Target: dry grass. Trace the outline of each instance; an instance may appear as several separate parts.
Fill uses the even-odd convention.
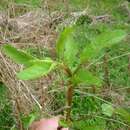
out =
[[[53,53],[54,49],[55,41],[57,34],[54,29],[55,29],[56,24],[57,24],[62,21],[63,15],[58,13],[54,13],[51,15],[45,13],[41,10],[36,10],[38,11],[31,11],[21,16],[17,17],[11,18],[5,13],[1,13],[0,17],[1,21],[0,26],[0,41],[1,45],[4,43],[10,43],[18,48],[26,49],[29,48],[38,48],[40,52],[41,48],[46,48],[48,49]],[[0,50],[0,81],[1,81],[5,84],[8,89],[10,94],[9,96],[11,100],[14,110],[14,114],[16,118],[20,129],[22,130],[23,128],[20,117],[20,113],[27,114],[31,112],[34,108],[37,105],[42,114],[50,115],[48,114],[51,113],[50,106],[52,104],[53,100],[47,91],[51,80],[53,80],[48,77],[43,78],[45,79],[39,79],[35,81],[22,81],[17,79],[16,74],[18,71],[22,69],[22,66],[17,65],[15,64],[8,58],[2,53],[2,50]]]

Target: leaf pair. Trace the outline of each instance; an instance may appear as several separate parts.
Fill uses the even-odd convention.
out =
[[[26,69],[17,74],[17,75],[20,79],[25,80],[35,79],[48,74],[54,67],[57,64],[55,63],[51,60],[50,59],[46,60],[39,60],[36,58],[28,54],[27,53],[17,49],[12,46],[8,44],[7,44],[3,46],[3,49],[4,53],[12,59],[13,59],[13,61],[17,63],[22,64],[27,67]]]

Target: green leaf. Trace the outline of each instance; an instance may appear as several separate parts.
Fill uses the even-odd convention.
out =
[[[37,117],[35,113],[32,113],[22,119],[24,127],[25,129],[26,127],[26,129],[30,127],[30,126],[36,118]]]
[[[102,33],[96,37],[94,38],[93,39],[89,45],[87,45],[81,54],[80,57],[81,62],[85,62],[87,60],[91,60],[97,56],[100,52],[103,49],[107,47],[110,47],[115,44],[119,42],[125,38],[126,36],[126,35],[125,31],[121,30],[116,30],[112,31],[109,31]]]
[[[18,78],[22,80],[30,80],[40,78],[42,76],[47,75],[50,71],[54,69],[56,65],[56,63],[52,63],[43,61],[44,62],[41,61],[40,63],[39,61],[35,63],[35,64],[28,68],[24,70],[17,74]]]
[[[9,44],[5,44],[7,45],[3,45],[3,52],[15,62],[19,64],[24,64],[22,65],[29,66],[30,65],[29,61],[32,60],[37,59],[32,56],[26,53],[21,50],[16,49],[16,48]]]
[[[77,62],[77,59],[78,61],[76,54],[77,56],[78,51],[78,47],[77,42],[76,44],[72,38],[70,38],[69,40],[68,38],[68,43],[67,41],[65,45],[64,58],[64,62],[68,64],[71,68],[75,66]]]
[[[70,68],[74,67],[77,61],[78,60],[77,55],[79,49],[78,47],[78,43],[76,43],[73,37],[73,35],[74,29],[71,27],[69,27],[65,29],[61,34],[59,39],[57,43],[57,47],[56,45],[58,55]]]
[[[64,54],[65,43],[67,42],[69,36],[69,34],[70,36],[73,31],[74,30],[70,27],[66,28],[64,30],[60,35],[57,41],[56,48],[57,53],[60,58],[62,58]]]
[[[105,104],[102,104],[101,108],[102,106],[102,112],[103,114],[109,116],[110,118],[113,114],[114,113],[114,109],[112,105],[104,103]]]
[[[121,30],[113,30],[115,31],[111,31],[105,32],[96,37],[95,41],[96,39],[95,44],[97,45],[101,44],[99,45],[103,48],[104,47],[110,47],[110,46],[119,42],[125,38],[127,34],[126,33],[125,31]]]
[[[102,84],[101,80],[95,76],[90,72],[86,70],[82,69],[78,70],[80,71],[76,71],[78,72],[74,75],[73,80],[74,83],[84,83],[90,85],[92,85],[101,86]]]
[[[87,44],[87,46],[83,51],[83,53],[82,51],[80,57],[81,63],[87,61],[85,60],[90,60],[95,57],[96,57],[99,52],[100,52],[100,48],[93,47],[90,43],[88,46]]]

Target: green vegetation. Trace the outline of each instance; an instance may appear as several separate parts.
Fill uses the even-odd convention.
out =
[[[9,100],[7,95],[8,93],[6,88],[1,82],[0,85],[0,129],[3,130],[10,129],[12,126],[13,128],[13,126],[15,122],[14,121],[14,117],[12,116],[13,112],[13,108],[12,108]]]
[[[51,83],[50,90],[58,89],[58,83],[63,82],[62,90],[53,92],[53,95],[55,95],[55,99],[54,106],[50,106],[52,110],[57,111],[61,106],[65,106],[67,101],[68,109],[57,114],[62,114],[65,120],[61,121],[61,125],[66,125],[70,127],[75,130],[116,130],[121,129],[130,130],[130,111],[129,102],[130,98],[129,94],[130,84],[130,50],[129,33],[130,29],[129,20],[129,15],[130,5],[127,1],[121,0],[103,0],[99,1],[95,0],[72,0],[69,4],[65,7],[63,3],[56,4],[56,3],[50,2],[53,6],[52,11],[56,10],[61,11],[80,11],[86,9],[88,12],[88,16],[84,15],[78,18],[76,22],[68,27],[68,26],[63,29],[60,33],[56,45],[56,52],[57,54],[55,58],[50,57],[49,52],[43,48],[43,52],[41,54],[38,49],[31,48],[27,50],[21,50],[17,49],[11,45],[7,44],[2,47],[4,53],[9,57],[16,63],[24,66],[23,70],[17,73],[17,77],[22,80],[35,80],[45,76],[53,72],[58,75],[56,80]],[[12,113],[9,101],[8,100],[6,104],[3,98],[0,98],[5,109],[0,110],[0,116],[5,117],[0,119],[0,123],[4,127],[7,123],[12,127],[14,123],[13,118],[10,113]],[[21,117],[25,128],[28,128],[31,123],[36,119],[39,118],[39,114],[31,112],[27,117]],[[26,4],[30,5],[34,8],[41,8],[41,1],[35,0],[15,0],[15,3],[20,4]],[[92,16],[99,16],[97,15],[103,16],[108,15],[105,20],[101,21],[93,21]],[[5,110],[10,118],[6,122],[7,115],[3,111]],[[7,96],[3,91],[0,91],[0,95]]]
[[[77,86],[81,84],[94,85],[98,87],[102,87],[102,82],[99,78],[95,76],[83,66],[81,66],[85,64],[83,63],[90,63],[101,53],[99,52],[105,48],[108,48],[124,39],[126,37],[126,33],[122,30],[116,30],[112,31],[112,30],[102,32],[93,38],[84,48],[80,47],[80,43],[76,43],[76,42],[73,35],[75,32],[75,27],[67,27],[61,34],[58,40],[56,45],[57,55],[58,56],[56,61],[54,61],[50,58],[47,57],[43,60],[38,59],[20,50],[18,50],[12,46],[7,44],[3,46],[3,50],[6,55],[7,55],[17,63],[23,64],[25,67],[25,69],[17,74],[18,77],[23,80],[29,80],[36,79],[42,76],[44,76],[57,69],[60,73],[61,70],[63,75],[67,78],[64,79],[66,83],[67,89],[66,96],[67,94],[66,100],[67,104],[70,108],[67,109],[66,114],[66,119],[67,123],[70,123],[72,118],[71,116],[73,99],[73,95],[75,88],[75,86]],[[102,105],[103,113],[109,116],[112,116],[114,109],[111,105],[110,107],[106,104],[107,105]],[[89,129],[89,126],[84,126],[84,129]],[[93,129],[97,129],[98,126],[92,126]],[[73,120],[75,121],[75,117]]]

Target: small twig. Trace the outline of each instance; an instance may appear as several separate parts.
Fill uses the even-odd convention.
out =
[[[106,19],[104,18],[109,18],[111,16],[109,15],[102,15],[100,16],[96,16],[95,19],[97,20]]]
[[[59,114],[65,110],[71,108],[69,106],[66,106],[62,107],[59,109],[50,113],[52,115],[54,115]]]
[[[112,59],[108,59],[108,62],[115,60],[122,57],[130,55],[130,52],[124,54],[111,58]],[[95,64],[102,64],[104,62],[98,62]]]
[[[110,87],[109,72],[108,63],[108,53],[106,53],[104,57],[104,61],[103,65],[104,69],[104,77],[105,85],[108,87]]]

